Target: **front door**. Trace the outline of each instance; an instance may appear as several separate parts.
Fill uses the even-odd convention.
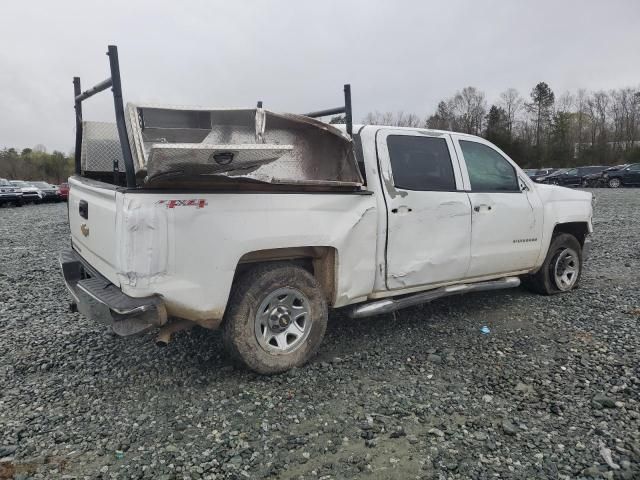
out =
[[[474,138],[454,135],[456,150],[463,161],[462,170],[472,209],[471,258],[468,273],[468,277],[481,277],[529,269],[535,265],[542,245],[542,207],[540,199],[532,190],[533,186],[519,176],[517,168],[506,156],[496,150],[490,143]]]
[[[635,185],[640,184],[640,164],[633,164],[627,168],[626,176],[623,180],[630,184],[634,184]]]
[[[460,167],[454,153],[450,135],[430,132],[386,129],[378,132],[377,145],[381,178],[388,214],[386,256],[386,283],[388,289],[401,289],[456,280],[464,278],[469,265],[471,226],[471,206],[463,187]]]
[[[558,178],[561,180],[560,184],[570,186],[579,185],[581,181],[580,176],[579,170],[577,168],[573,168],[563,174]]]

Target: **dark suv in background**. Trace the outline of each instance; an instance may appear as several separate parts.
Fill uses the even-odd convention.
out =
[[[623,186],[640,185],[640,163],[635,163],[618,170],[609,171],[603,172],[603,178],[607,186],[611,188],[617,188]]]
[[[607,166],[586,166],[582,167],[578,167],[569,169],[562,173],[550,176],[545,179],[544,183],[563,186],[582,186],[584,178],[589,175],[601,172],[607,168]]]

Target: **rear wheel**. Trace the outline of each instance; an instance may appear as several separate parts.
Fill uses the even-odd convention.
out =
[[[304,364],[315,354],[325,333],[328,315],[326,301],[316,280],[308,271],[294,264],[278,263],[260,265],[243,274],[235,283],[223,324],[223,340],[228,351],[250,369],[262,374],[279,373]]]
[[[608,187],[611,188],[618,188],[621,186],[621,182],[619,178],[617,178],[613,177],[615,178],[610,178],[607,183]]]
[[[583,262],[582,259],[582,249],[580,244],[574,236],[567,234],[559,234],[553,238],[543,265],[535,274],[527,276],[522,279],[525,286],[531,290],[542,294],[549,295],[567,292],[577,287],[582,271]]]

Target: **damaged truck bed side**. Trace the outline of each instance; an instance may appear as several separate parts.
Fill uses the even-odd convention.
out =
[[[273,373],[304,364],[318,348],[324,334],[329,308],[345,307],[353,318],[376,315],[448,295],[518,286],[521,282],[544,295],[565,292],[577,287],[592,230],[592,194],[532,182],[506,154],[482,138],[449,132],[409,128],[351,125],[350,91],[345,86],[345,106],[308,115],[278,114],[259,107],[251,109],[211,109],[130,104],[123,108],[116,47],[109,47],[112,77],[82,94],[76,78],[76,174],[69,179],[69,213],[72,247],[61,255],[63,274],[76,306],[85,315],[102,321],[124,336],[160,327],[159,341],[166,343],[173,332],[196,324],[209,329],[221,328],[228,351],[256,372]],[[83,122],[81,101],[112,86],[117,123]],[[311,117],[345,112],[348,124],[335,127]]]

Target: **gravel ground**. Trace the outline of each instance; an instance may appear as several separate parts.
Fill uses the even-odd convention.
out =
[[[563,296],[541,297],[519,289],[443,299],[428,305],[370,319],[350,320],[333,313],[321,352],[310,365],[280,376],[262,377],[234,367],[224,355],[219,333],[200,330],[180,334],[166,350],[154,346],[151,334],[130,338],[118,338],[66,308],[70,299],[62,283],[56,253],[68,244],[67,217],[64,204],[0,208],[0,423],[0,478],[252,478],[333,479],[361,477],[374,479],[465,478],[640,478],[640,279],[640,189],[598,190],[593,251],[579,290]],[[479,333],[483,324],[491,328],[489,335]]]

